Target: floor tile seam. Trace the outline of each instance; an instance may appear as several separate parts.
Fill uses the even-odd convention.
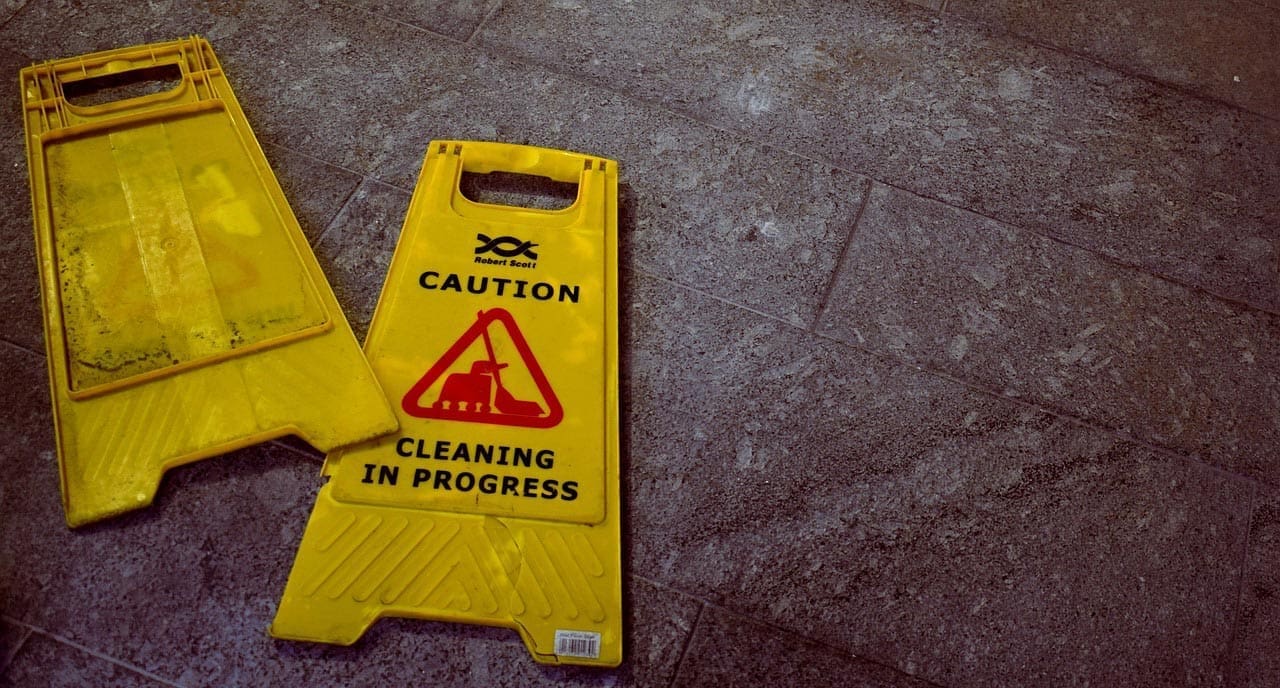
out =
[[[897,667],[879,660],[853,652],[848,649],[824,640],[819,639],[769,620],[730,608],[708,597],[687,591],[643,574],[637,573],[633,570],[628,574],[633,578],[643,581],[659,589],[675,593],[699,602],[699,621],[705,609],[712,608],[722,613],[768,629],[776,633],[788,636],[829,650],[848,660],[862,662],[883,668],[922,684],[936,688],[947,688],[947,686],[907,673]],[[695,632],[692,628],[689,637],[691,641]],[[682,651],[681,665],[685,657]]]
[[[365,180],[372,178],[368,175],[345,167],[339,164],[328,161],[311,154],[295,150],[285,146],[267,143],[266,146],[292,154],[301,156],[321,164],[333,167],[358,177],[357,181],[332,216],[328,218],[320,232],[311,244],[312,248],[319,246],[335,221],[348,206]],[[276,174],[273,167],[272,174]]]
[[[1097,248],[1075,242],[1053,233],[995,217],[976,210],[961,206],[894,182],[885,181],[865,172],[854,170],[821,155],[813,155],[760,138],[748,132],[706,120],[664,102],[636,96],[588,78],[562,70],[557,67],[490,43],[469,40],[465,42],[410,24],[403,23],[380,14],[349,6],[339,0],[326,0],[337,5],[395,23],[459,45],[476,52],[489,54],[516,63],[538,68],[572,82],[595,88],[628,101],[644,105],[753,144],[766,150],[776,151],[803,160],[837,169],[846,174],[868,179],[895,189],[1038,236],[1090,253],[1111,264],[1150,275],[1158,279],[1190,289],[1235,306],[1272,315],[1280,315],[1280,310],[1252,303],[1243,299],[1222,294],[1202,285],[1190,283],[1145,266],[1119,258]],[[398,184],[393,184],[371,172],[362,175],[402,189]],[[952,14],[961,20],[980,25],[976,20]],[[1280,266],[1275,277],[1280,283]],[[494,14],[502,7],[500,1]]]
[[[862,184],[863,195],[853,219],[852,224],[837,256],[823,292],[814,312],[808,330],[814,332],[822,321],[828,304],[846,264],[848,255],[857,237],[865,211],[870,201],[875,181],[868,177]]]
[[[337,225],[344,214],[354,203],[362,188],[367,182],[380,184],[380,181],[366,174],[362,174],[357,182],[337,209],[329,219],[325,226],[313,243],[313,247],[317,248],[322,245],[332,229]]]
[[[900,356],[846,341],[824,332],[814,332],[814,336],[834,343],[861,351],[889,363],[907,367],[921,373],[947,381],[984,395],[1056,417],[1080,427],[1109,434],[1124,442],[1142,447],[1172,461],[1206,471],[1227,482],[1252,488],[1265,487],[1269,484],[1258,478],[1232,470],[1205,460],[1194,455],[1133,434],[1121,429],[1071,412],[1047,403],[1007,394],[978,380],[966,378],[917,360]]]
[[[637,273],[650,278],[664,281],[702,296],[715,300],[739,310],[745,311],[754,315],[772,320],[806,334],[816,334],[808,329],[806,325],[788,320],[777,315],[765,312],[685,283],[675,278],[663,274],[655,268],[641,263],[635,263],[628,267]]]
[[[0,343],[28,355],[42,359],[46,358],[44,351],[38,351],[30,348],[24,344],[9,339],[7,335],[0,335]]]
[[[397,183],[392,182],[372,174],[368,174],[363,181],[367,181],[374,185],[380,186],[386,188],[411,194],[414,188],[407,188]],[[423,150],[423,157],[425,158],[427,147],[424,143]]]
[[[707,602],[699,601],[698,608],[693,621],[683,643],[676,663],[674,669],[668,682],[668,688],[674,688],[680,684],[678,682],[685,663],[689,648],[693,643],[704,613],[707,606]]]
[[[425,27],[398,19],[371,9],[350,4],[342,0],[320,0],[330,5],[340,7],[367,16],[390,22],[399,26],[423,32],[435,37],[460,45],[467,45],[467,41],[432,30]]]
[[[1129,78],[1139,80],[1170,91],[1189,99],[1203,101],[1219,106],[1242,112],[1276,123],[1280,123],[1280,114],[1267,113],[1227,99],[1197,90],[1193,87],[1161,79],[1153,75],[1143,73],[1120,63],[1108,61],[1100,56],[1076,49],[1055,44],[1018,31],[963,14],[944,10],[943,20],[955,19],[983,29],[997,36],[1010,37],[1041,49],[1055,52],[1099,66]]]
[[[840,655],[846,660],[874,665],[922,684],[936,688],[948,688],[947,686],[925,678],[908,673],[893,665],[883,661],[859,654],[825,640],[818,639],[808,635],[750,615],[708,601],[707,606],[716,608],[725,614],[751,623],[764,626],[778,633],[786,635],[823,648]]]
[[[22,5],[15,9],[7,18],[0,22],[0,30],[7,26],[18,16],[30,6],[33,4],[34,0],[25,0]]]
[[[282,441],[283,438],[276,438],[265,442],[279,448],[305,458],[311,463],[324,462],[325,456],[318,457],[305,451],[301,448],[295,447],[286,442]],[[290,435],[301,439],[305,442],[306,440],[296,435]],[[260,445],[250,445],[251,447]]]
[[[1236,651],[1241,633],[1240,624],[1245,591],[1250,569],[1250,558],[1253,541],[1253,529],[1260,488],[1255,485],[1250,490],[1247,515],[1247,522],[1236,597],[1231,627],[1225,655],[1226,664],[1224,684],[1227,688],[1236,687]]]
[[[23,5],[18,7],[5,18],[2,20],[0,20],[0,31],[2,31],[12,20],[25,8],[26,4],[25,2]]]
[[[474,46],[474,41],[488,23],[502,8],[502,0],[494,0],[492,7],[488,9],[480,21],[470,34],[465,41],[466,44]]]
[[[995,222],[1011,228],[1089,253],[1110,264],[1146,274],[1166,282],[1184,287],[1234,306],[1274,316],[1280,315],[1280,309],[1256,304],[1242,298],[1222,294],[1208,287],[1183,280],[1147,266],[1118,257],[1096,247],[1074,241],[1058,234],[968,208],[893,181],[884,180],[865,171],[860,171],[820,154],[812,154],[765,139],[749,132],[704,119],[691,112],[676,108],[664,102],[637,96],[615,88],[509,51],[502,47],[480,42],[471,47],[501,58],[539,68],[567,80],[604,91],[626,100],[652,108],[749,143],[762,149],[781,153],[798,159],[836,169],[845,174],[866,179],[944,206]],[[1280,285],[1280,267],[1276,267],[1275,280]]]
[[[1280,317],[1280,307],[1273,308],[1253,303],[1244,299],[1219,293],[1206,286],[1186,281],[1153,268],[1139,264],[1111,254],[1102,249],[1043,230],[1009,221],[981,211],[956,205],[945,200],[896,183],[873,178],[875,182],[913,196],[990,221],[1029,235],[1039,237],[1054,243],[1087,253],[1106,263],[1129,272],[1142,274],[1189,290],[1239,309],[1262,314],[1272,318]],[[1280,286],[1280,265],[1276,265],[1275,275],[1276,286]],[[860,174],[849,170],[845,170],[851,174]]]
[[[358,177],[364,177],[369,174],[358,170],[349,168],[338,162],[328,160],[311,153],[294,148],[294,147],[268,141],[261,141],[262,145],[267,148],[282,151],[295,156],[302,157],[329,167],[332,167]]]
[[[5,656],[0,657],[0,675],[3,675],[6,669],[12,664],[33,632],[30,626],[15,621],[11,621],[6,617],[5,621],[22,630],[16,643],[9,650]]]
[[[1075,425],[1110,434],[1125,442],[1141,446],[1157,453],[1166,458],[1207,470],[1230,482],[1265,487],[1269,484],[1255,477],[1233,471],[1179,450],[1139,437],[1115,427],[1068,412],[1045,403],[1009,395],[997,389],[913,359],[902,357],[859,344],[852,343],[820,331],[811,331],[802,326],[771,314],[762,312],[720,296],[705,291],[659,273],[643,265],[636,265],[633,269],[644,276],[666,282],[686,290],[795,329],[799,333],[858,350],[891,365],[904,366],[926,375],[931,376],[982,394],[1054,416],[1070,422]]]
[[[156,674],[146,669],[116,658],[65,637],[33,624],[25,624],[30,630],[32,634],[37,634],[50,640],[74,649],[166,686],[173,688],[185,688],[179,684]]]

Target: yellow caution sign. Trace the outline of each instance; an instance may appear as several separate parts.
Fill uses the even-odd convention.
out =
[[[207,41],[196,37],[44,63],[22,70],[20,80],[44,313],[45,334],[66,520],[72,527],[150,504],[165,469],[293,432],[325,451],[395,430],[394,416],[361,352]],[[144,91],[140,96],[109,100],[126,86]]]
[[[618,413],[616,233],[617,164],[606,159],[546,149],[490,143],[444,141],[431,143],[366,343],[366,353],[384,389],[397,403],[400,433],[329,454],[325,470],[331,481],[322,488],[271,630],[279,638],[351,644],[380,616],[400,616],[505,626],[516,629],[539,663],[616,666],[622,656]],[[478,204],[459,192],[462,173],[519,172],[579,184],[577,201],[561,211]]]

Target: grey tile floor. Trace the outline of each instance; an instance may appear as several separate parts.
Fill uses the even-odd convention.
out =
[[[4,101],[0,270],[3,444],[0,448],[0,685],[23,686],[409,685],[1280,686],[1280,59],[1280,4],[1274,0],[1092,1],[1050,7],[1029,0],[818,3],[392,1],[183,3],[8,0],[0,4],[0,65],[11,80],[30,62],[197,33],[210,39],[358,335],[365,333],[428,139],[492,139],[580,150],[621,161],[627,662],[612,673],[534,666],[513,632],[385,619],[351,649],[271,641],[265,634],[318,486],[319,455],[295,442],[276,442],[172,471],[153,508],[73,532],[62,526],[17,91]]]

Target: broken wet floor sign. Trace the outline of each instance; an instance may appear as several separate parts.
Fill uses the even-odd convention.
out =
[[[382,386],[397,404],[400,433],[330,454],[325,465],[331,481],[321,490],[271,631],[277,637],[351,644],[379,616],[403,616],[507,626],[516,629],[539,662],[613,666],[622,654],[617,389],[616,164],[600,158],[531,147],[465,142],[438,142],[431,145],[366,343],[366,352]],[[462,172],[521,172],[579,184],[577,202],[561,211],[477,204],[459,193]]]
[[[74,527],[148,505],[155,496],[164,470],[292,432],[325,450],[395,430],[394,417],[272,173],[208,41],[195,37],[49,62],[24,69],[20,75],[49,370],[66,522]],[[169,90],[97,104],[76,103],[68,93],[111,92],[112,83],[147,83],[156,72],[173,77]]]

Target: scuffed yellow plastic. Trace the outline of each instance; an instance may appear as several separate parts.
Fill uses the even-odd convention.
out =
[[[195,37],[43,63],[23,70],[20,76],[49,372],[66,520],[73,527],[151,504],[165,469],[293,432],[324,450],[391,432],[396,422],[207,42]],[[70,103],[63,88],[78,81],[117,77],[165,68],[178,77],[174,88],[125,100],[89,105]]]
[[[431,142],[365,346],[371,365],[395,407],[401,432],[329,454],[325,468],[330,480],[321,490],[270,633],[279,638],[351,644],[380,616],[401,616],[516,628],[537,662],[617,666],[622,657],[618,403],[617,164],[608,159],[540,148],[481,142]],[[577,201],[561,211],[480,204],[467,199],[458,189],[463,172],[503,171],[537,175],[579,184]]]

